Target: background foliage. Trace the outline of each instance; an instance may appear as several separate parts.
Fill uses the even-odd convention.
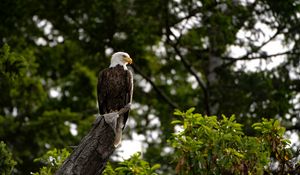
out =
[[[246,136],[252,136],[257,131],[252,127],[253,123],[261,121],[262,117],[269,119],[278,119],[286,129],[286,135],[298,134],[300,127],[299,120],[300,100],[299,41],[299,0],[278,1],[266,0],[150,0],[113,0],[109,1],[97,0],[80,1],[64,0],[41,1],[37,0],[1,0],[0,5],[0,125],[0,140],[4,141],[17,163],[14,169],[13,174],[26,174],[39,171],[41,164],[32,160],[42,155],[50,149],[75,146],[90,127],[96,113],[96,83],[98,71],[108,66],[111,53],[115,51],[127,51],[134,59],[133,70],[135,74],[134,107],[125,134],[128,139],[135,135],[143,135],[145,148],[144,157],[151,164],[159,163],[163,172],[172,172],[178,164],[169,162],[172,156],[168,150],[167,139],[173,136],[174,126],[171,121],[179,117],[172,115],[174,108],[185,109],[195,106],[198,113],[217,116],[221,120],[224,113],[226,117],[235,114],[237,122],[244,125],[241,129]],[[242,67],[244,63],[253,63],[253,61],[260,62],[255,70]],[[279,64],[270,67],[273,60],[280,60]]]

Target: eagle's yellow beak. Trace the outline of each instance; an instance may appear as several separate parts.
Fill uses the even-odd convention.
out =
[[[124,61],[129,64],[132,64],[133,61],[132,60],[130,57],[124,57]]]

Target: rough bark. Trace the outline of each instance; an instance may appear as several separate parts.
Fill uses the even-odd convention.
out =
[[[90,131],[81,141],[79,145],[71,154],[65,161],[58,171],[57,170],[56,175],[94,175],[101,174],[105,167],[106,163],[113,152],[114,152],[115,148],[113,145],[115,135],[113,129],[105,122],[104,117],[99,116],[94,123]]]

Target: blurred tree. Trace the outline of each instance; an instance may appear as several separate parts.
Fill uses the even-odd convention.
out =
[[[17,163],[15,174],[28,174],[32,171],[37,171],[40,165],[32,161],[50,148],[76,145],[81,137],[88,131],[96,113],[96,77],[99,70],[108,66],[111,51],[126,51],[134,58],[135,84],[134,100],[136,109],[130,112],[135,124],[125,132],[129,138],[133,132],[145,135],[146,151],[144,157],[152,163],[160,163],[163,170],[169,162],[168,156],[160,157],[174,128],[169,122],[175,117],[171,114],[174,108],[188,108],[195,105],[200,113],[220,116],[224,114],[228,116],[235,113],[237,121],[245,125],[244,129],[247,134],[255,134],[250,124],[262,118],[279,118],[287,130],[299,133],[300,127],[299,118],[300,83],[299,76],[300,40],[299,29],[299,0],[276,1],[268,0],[159,0],[126,0],[122,1],[116,0],[107,1],[99,0],[78,1],[66,0],[39,1],[35,0],[2,0],[0,14],[0,44],[2,48],[0,56],[0,140],[4,140],[11,149]],[[239,65],[256,60],[262,64],[254,71],[250,71]],[[264,68],[274,60],[281,60],[280,64],[271,68]],[[157,138],[152,138],[152,132],[163,133]],[[276,46],[282,46],[282,49],[267,50]],[[77,135],[69,131],[76,126]]]

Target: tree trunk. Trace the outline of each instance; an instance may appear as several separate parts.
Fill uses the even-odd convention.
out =
[[[79,145],[65,161],[58,171],[57,170],[56,175],[94,175],[101,174],[105,167],[106,163],[113,152],[114,152],[115,148],[113,144],[115,135],[113,129],[105,122],[104,117],[98,116],[94,123],[92,128],[88,134],[82,139]]]

